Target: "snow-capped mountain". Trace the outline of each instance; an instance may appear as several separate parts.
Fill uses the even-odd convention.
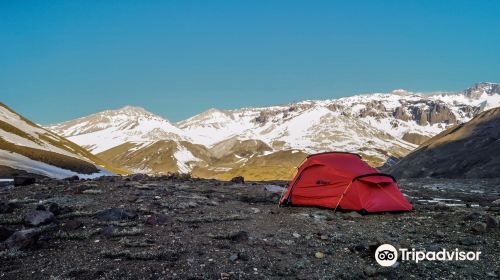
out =
[[[139,107],[127,106],[117,110],[108,110],[81,118],[47,127],[51,130],[86,148],[108,162],[138,173],[152,173],[159,174],[169,172],[176,172],[187,173],[191,171],[193,164],[202,160],[192,154],[196,152],[191,139],[180,129],[172,124],[168,120],[147,111]]]
[[[21,174],[28,173],[57,178],[63,178],[76,175],[82,178],[90,178],[105,175],[109,175],[114,174],[108,171],[113,169],[91,153],[64,138],[57,135],[37,125],[16,113],[2,103],[0,103],[0,176],[11,176],[17,174]]]
[[[460,93],[437,93],[427,94],[396,90],[390,93],[374,93],[329,100],[311,100],[279,106],[225,110],[212,109],[175,124],[140,108],[128,107],[118,110],[107,111],[49,127],[54,131],[118,164],[126,162],[125,167],[148,173],[156,173],[160,170],[167,171],[193,172],[198,171],[206,177],[209,172],[229,171],[238,168],[242,168],[255,157],[269,158],[274,154],[285,151],[288,158],[296,152],[314,153],[335,150],[358,152],[373,165],[382,165],[388,158],[404,156],[426,140],[453,125],[467,121],[483,110],[500,106],[500,85],[491,83],[480,83]],[[220,147],[236,141],[255,140],[260,145],[246,145],[248,152],[240,156],[220,155]],[[176,163],[162,164],[155,154],[163,153],[164,161],[168,158]]]
[[[396,90],[390,93],[380,93],[360,95],[338,99],[317,101],[313,100],[286,105],[261,108],[247,108],[235,110],[220,110],[212,109],[176,124],[188,135],[198,143],[210,146],[228,137],[238,136],[242,138],[257,139],[270,143],[284,139],[290,146],[302,149],[307,148],[304,139],[321,132],[324,127],[313,127],[319,124],[324,125],[333,121],[338,123],[334,125],[345,124],[347,129],[351,128],[353,124],[360,121],[375,129],[382,131],[398,139],[404,139],[407,134],[416,134],[429,137],[434,135],[451,125],[467,121],[480,111],[499,106],[500,102],[499,84],[481,83],[461,93],[447,93],[421,94],[400,90]],[[311,152],[317,152],[316,145],[309,145]],[[349,132],[350,137],[360,134]],[[342,120],[341,116],[351,118]],[[319,150],[325,148],[320,145]]]
[[[226,111],[219,111],[211,110],[193,118],[178,123],[179,127],[185,131],[188,136],[203,145],[210,147],[227,138],[236,137],[241,140],[247,140],[252,139],[259,140],[267,144],[275,150],[299,150],[309,153],[314,153],[331,150],[337,150],[358,151],[370,156],[383,158],[387,156],[385,151],[392,151],[401,156],[411,150],[416,146],[399,139],[351,116],[342,114],[342,112],[329,107],[330,103],[326,103],[319,101],[312,101],[283,106],[277,106],[265,108],[254,108]]]
[[[94,153],[99,153],[127,142],[139,143],[145,145],[158,140],[191,140],[183,136],[184,132],[163,118],[147,111],[139,107],[127,106],[117,110],[109,110],[59,124],[47,127],[47,128],[56,133],[64,136],[85,148]]]

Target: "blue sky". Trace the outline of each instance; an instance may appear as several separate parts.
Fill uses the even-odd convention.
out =
[[[67,120],[103,110],[130,104],[140,106],[176,122],[210,108],[233,108],[279,104],[308,99],[333,98],[374,91],[382,92],[403,88],[415,91],[461,90],[476,82],[485,81],[500,82],[500,1],[272,1],[220,1],[216,0],[204,1],[90,1],[6,1],[0,1],[0,100],[36,122],[45,124]]]

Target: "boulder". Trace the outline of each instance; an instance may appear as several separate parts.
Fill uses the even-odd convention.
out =
[[[485,232],[487,228],[487,224],[480,222],[476,222],[478,223],[474,223],[471,229],[473,229],[471,230],[477,233],[483,233]]]
[[[231,182],[240,184],[244,184],[245,182],[244,177],[242,176],[236,176],[238,177],[233,177],[231,180]]]
[[[13,249],[21,249],[33,247],[36,243],[40,235],[40,233],[34,229],[29,229],[25,230],[22,230],[14,232],[5,242],[8,248]]]
[[[9,238],[14,232],[15,231],[11,229],[3,226],[0,226],[0,242],[5,240]]]
[[[109,221],[121,220],[134,219],[137,217],[137,214],[132,210],[124,208],[109,208],[99,212],[96,214],[96,218],[100,220]]]
[[[28,224],[32,225],[33,226],[37,226],[45,224],[48,224],[54,221],[54,215],[52,212],[43,210],[37,210],[33,211],[29,211],[25,216],[24,221]]]
[[[486,219],[486,225],[488,229],[494,229],[498,228],[499,224],[498,219],[492,216],[487,216]]]

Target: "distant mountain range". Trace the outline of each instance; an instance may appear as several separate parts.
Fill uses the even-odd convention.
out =
[[[290,178],[306,154],[335,150],[357,152],[372,165],[379,166],[405,156],[425,141],[452,126],[466,122],[484,110],[500,106],[500,85],[492,83],[478,83],[460,93],[438,93],[426,94],[397,90],[390,93],[376,93],[329,100],[316,101],[312,100],[278,106],[229,110],[212,109],[175,124],[142,108],[128,106],[121,109],[101,112],[85,117],[45,127],[55,133],[63,136],[87,149],[103,160],[115,166],[135,172],[154,174],[164,174],[170,172],[191,173],[197,177],[228,179],[239,174],[255,180]]]

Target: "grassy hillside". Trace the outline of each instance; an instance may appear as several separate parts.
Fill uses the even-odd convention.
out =
[[[193,176],[207,178],[213,178],[223,180],[229,180],[234,177],[239,176],[243,176],[247,180],[253,180],[257,181],[264,180],[288,180],[292,179],[299,165],[307,156],[307,154],[301,152],[285,151],[280,151],[267,155],[252,157],[242,166],[236,167],[228,171],[216,172],[210,170],[199,168],[193,170]],[[217,161],[212,164],[217,165]]]

